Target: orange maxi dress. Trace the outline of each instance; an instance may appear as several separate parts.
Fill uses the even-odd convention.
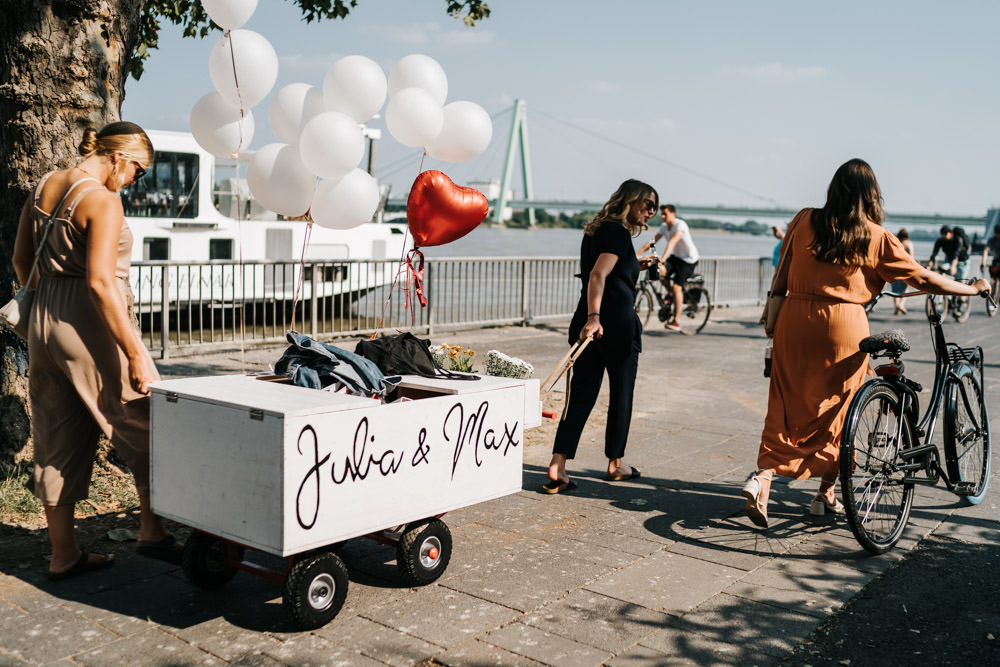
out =
[[[758,457],[758,467],[786,477],[801,478],[820,476],[832,479],[838,474],[840,436],[847,410],[854,393],[864,382],[868,373],[868,355],[859,351],[857,344],[870,333],[864,305],[890,281],[910,281],[922,268],[906,251],[896,237],[879,226],[869,222],[871,237],[866,266],[850,268],[816,260],[808,248],[815,238],[810,222],[813,209],[806,209],[799,214],[790,229],[791,241],[782,251],[791,253],[782,266],[784,275],[776,276],[775,288],[787,287],[787,294],[775,324],[768,404]]]

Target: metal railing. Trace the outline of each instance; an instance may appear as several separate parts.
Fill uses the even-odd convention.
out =
[[[163,358],[282,342],[289,328],[318,337],[366,335],[378,330],[404,329],[431,334],[438,330],[491,325],[525,324],[566,319],[572,315],[580,295],[579,262],[573,257],[447,258],[426,260],[422,289],[429,303],[424,308],[415,297],[415,284],[395,260],[294,261],[219,261],[199,262],[147,261],[133,263],[131,275],[136,311],[146,346]],[[761,304],[773,272],[768,258],[703,258],[698,266],[716,306]]]

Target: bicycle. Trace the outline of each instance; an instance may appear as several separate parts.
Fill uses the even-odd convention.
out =
[[[884,553],[896,545],[908,522],[916,484],[936,485],[941,479],[947,488],[969,504],[979,504],[987,493],[991,469],[991,434],[983,382],[983,352],[981,347],[963,348],[944,339],[941,314],[933,310],[930,321],[931,334],[935,344],[935,375],[927,410],[920,416],[919,395],[921,385],[905,376],[901,355],[911,348],[901,331],[894,331],[867,337],[858,346],[872,358],[887,357],[890,362],[874,368],[876,376],[858,390],[847,411],[840,446],[840,474],[846,518],[857,541],[872,554]],[[943,406],[943,446],[945,469],[941,466],[938,445],[932,441],[939,412]],[[886,291],[878,296],[893,295]]]
[[[634,306],[643,327],[646,328],[653,312],[657,313],[658,321],[663,322],[674,321],[674,311],[675,307],[673,293],[670,289],[660,290],[659,266],[655,264],[646,270],[645,276],[639,282]],[[693,274],[684,282],[683,295],[684,301],[682,315],[690,321],[691,327],[684,329],[697,333],[701,331],[708,321],[712,308],[709,292],[704,286],[704,278],[699,274]]]
[[[928,294],[925,306],[925,313],[930,321],[932,307],[944,317],[950,313],[959,324],[965,322],[971,314],[971,303],[969,298],[955,295],[940,295]],[[951,263],[950,269],[942,273],[954,277],[955,262]],[[928,268],[934,270],[937,262],[929,262]],[[989,311],[989,305],[986,310]]]

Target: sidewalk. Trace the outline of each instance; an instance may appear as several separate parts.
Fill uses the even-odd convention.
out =
[[[0,574],[0,664],[153,665],[573,665],[776,664],[838,609],[928,535],[996,547],[1000,481],[980,506],[961,509],[943,488],[918,488],[910,525],[897,549],[873,558],[859,547],[844,522],[812,522],[806,512],[817,483],[777,481],[770,508],[772,528],[765,532],[753,528],[743,514],[739,488],[754,466],[768,383],[762,376],[764,337],[755,322],[759,309],[720,309],[700,336],[683,336],[652,327],[644,338],[627,461],[642,469],[642,478],[628,483],[604,482],[603,423],[606,387],[568,472],[580,485],[570,494],[540,495],[556,424],[551,421],[526,432],[522,492],[445,515],[454,537],[454,553],[446,574],[431,586],[408,589],[396,571],[394,550],[367,540],[350,541],[342,554],[352,577],[347,602],[335,621],[313,632],[297,632],[283,614],[280,586],[242,573],[220,590],[203,591],[188,582],[179,568],[127,554],[114,568],[66,582],[50,583],[39,570]],[[507,328],[436,334],[432,340],[470,346],[481,355],[494,348],[534,363],[537,377],[545,377],[567,348],[563,327]],[[280,349],[176,359],[159,364],[164,378],[262,370],[281,355]],[[903,326],[913,344],[907,370],[930,383],[932,359],[925,320],[916,307],[906,319],[891,318],[891,305],[873,314],[872,330]],[[977,311],[967,324],[945,328],[964,344],[984,344],[987,360],[1000,360],[994,321]],[[987,363],[988,400],[1000,406],[998,362]],[[546,409],[562,410],[562,394],[546,395]]]

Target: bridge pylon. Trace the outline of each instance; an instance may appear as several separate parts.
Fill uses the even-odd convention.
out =
[[[513,115],[509,137],[504,169],[493,217],[494,223],[502,223],[503,212],[510,198],[508,196],[515,156],[515,149],[519,144],[523,182],[524,198],[530,200],[534,199],[531,171],[526,104],[524,100],[518,98],[514,103]],[[528,208],[529,225],[534,226],[536,222],[534,208]]]

